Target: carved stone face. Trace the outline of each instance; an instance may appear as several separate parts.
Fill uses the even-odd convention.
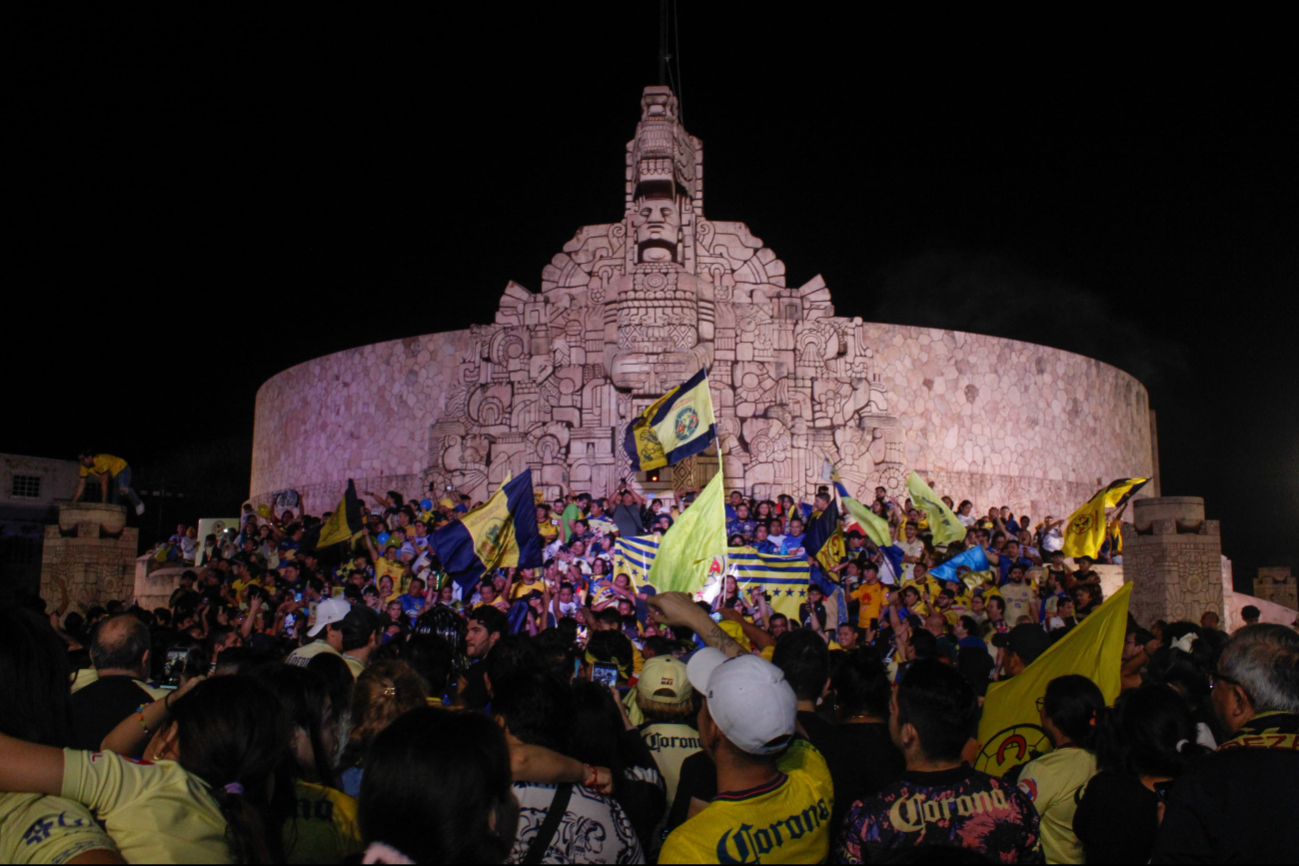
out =
[[[676,201],[670,198],[646,198],[638,202],[632,216],[632,228],[639,252],[639,260],[645,262],[664,262],[674,260],[676,247],[680,240],[681,217]]]

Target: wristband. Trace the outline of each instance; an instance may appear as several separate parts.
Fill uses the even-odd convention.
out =
[[[585,787],[593,787],[598,779],[597,767],[588,764],[586,767],[587,774],[582,784]]]
[[[138,716],[139,722],[144,734],[147,736],[150,732],[143,714],[145,706],[146,705],[142,704],[137,707],[136,713]]]

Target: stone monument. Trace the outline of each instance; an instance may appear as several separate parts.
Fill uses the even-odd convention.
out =
[[[1038,516],[1067,514],[1110,479],[1152,474],[1151,422],[1146,389],[1129,374],[1091,359],[1047,347],[981,335],[838,317],[822,277],[789,286],[783,261],[742,223],[706,217],[702,143],[681,124],[677,98],[667,86],[645,87],[634,137],[627,144],[619,220],[583,226],[542,271],[539,292],[509,281],[491,324],[387,341],[307,361],[266,381],[257,395],[250,499],[269,502],[278,490],[294,488],[316,502],[336,502],[349,477],[363,490],[459,490],[481,501],[507,476],[531,469],[536,488],[550,499],[570,490],[608,496],[632,470],[621,445],[627,424],[656,398],[703,367],[708,367],[727,486],[763,500],[785,492],[805,500],[820,481],[822,463],[829,457],[853,495],[869,500],[878,484],[899,495],[906,475],[917,469],[941,492]],[[716,457],[677,463],[646,491],[656,494],[702,485],[717,469]]]
[[[1254,582],[1253,595],[1261,599],[1295,610],[1299,610],[1299,586],[1289,567],[1281,566],[1279,567],[1261,567]]]
[[[1204,612],[1213,611],[1224,621],[1224,575],[1219,521],[1205,519],[1204,499],[1196,497],[1164,497],[1133,500],[1133,523],[1122,523],[1124,581],[1134,583],[1129,611],[1141,625],[1147,626],[1159,619],[1170,621],[1185,620],[1197,623]]]
[[[115,599],[129,604],[133,596],[138,530],[126,526],[126,507],[121,505],[89,502],[58,502],[58,523],[46,525],[41,570],[41,596],[54,609],[66,608],[83,612],[91,606]]]

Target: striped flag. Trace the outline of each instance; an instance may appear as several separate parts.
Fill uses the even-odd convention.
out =
[[[770,597],[770,605],[773,611],[797,620],[798,606],[805,600],[810,571],[806,556],[785,556],[761,554],[748,547],[728,549],[727,562],[731,574],[735,576],[742,596],[747,599],[748,588],[759,584]],[[658,552],[660,538],[656,536],[640,536],[616,540],[613,553],[614,574],[626,574],[637,589],[646,583],[650,568]],[[700,597],[712,586],[695,593]]]

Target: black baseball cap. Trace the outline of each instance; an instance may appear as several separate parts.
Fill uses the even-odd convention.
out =
[[[1032,664],[1050,645],[1050,638],[1041,627],[1031,624],[1020,624],[1011,629],[1008,633],[994,635],[992,641],[994,646],[1005,648],[1016,654],[1027,664]]]

